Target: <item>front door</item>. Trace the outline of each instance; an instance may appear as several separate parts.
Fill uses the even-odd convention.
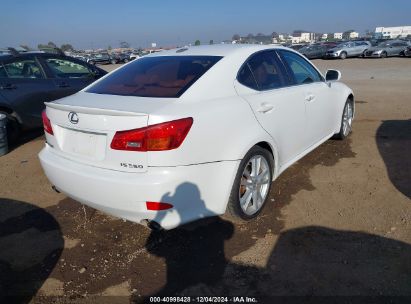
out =
[[[278,57],[274,51],[263,51],[255,54],[244,64],[235,83],[236,89],[239,95],[249,103],[258,121],[266,132],[270,134],[276,144],[280,166],[285,164],[301,153],[305,149],[306,123],[304,90],[300,88],[289,87],[289,82],[288,75]]]

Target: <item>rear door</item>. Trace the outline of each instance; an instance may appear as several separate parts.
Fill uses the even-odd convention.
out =
[[[53,100],[74,94],[93,82],[93,81],[100,76],[95,74],[97,70],[93,71],[87,64],[78,60],[67,57],[59,56],[44,56],[40,59],[43,64],[48,75],[53,79],[54,89],[51,94]]]
[[[274,51],[263,51],[255,54],[246,61],[239,73],[235,86],[238,94],[246,100],[250,105],[258,121],[266,132],[270,134],[274,140],[276,144],[279,156],[279,163],[283,165],[290,161],[303,151],[306,147],[306,142],[304,138],[306,135],[305,90],[299,87],[295,88],[289,87],[290,81],[287,73],[277,55]]]
[[[310,62],[298,54],[285,50],[279,50],[280,55],[284,63],[293,77],[294,84],[293,89],[301,91],[303,95],[303,99],[306,116],[307,121],[304,136],[301,140],[306,148],[311,147],[332,133],[335,125],[335,113],[337,104],[333,101],[331,88],[327,85],[319,72],[314,68]]]
[[[49,92],[53,89],[53,84],[51,80],[47,79],[42,67],[35,57],[15,57],[3,62],[3,71],[0,75],[0,92],[18,115],[21,119],[24,127],[37,127],[41,126],[41,113],[44,108],[44,102],[50,100]]]

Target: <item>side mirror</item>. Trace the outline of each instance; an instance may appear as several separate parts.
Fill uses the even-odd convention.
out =
[[[341,78],[341,72],[337,70],[328,70],[326,73],[326,81],[328,82],[339,81]]]

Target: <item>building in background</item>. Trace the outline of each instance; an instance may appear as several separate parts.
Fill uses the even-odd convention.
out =
[[[291,40],[293,44],[300,43],[310,43],[314,42],[316,37],[315,33],[307,32],[296,32],[292,35]]]
[[[343,37],[343,33],[334,33],[334,39],[340,39],[340,41]]]
[[[404,38],[408,36],[411,36],[411,26],[399,26],[397,27],[377,27],[375,31],[375,37],[378,38]]]
[[[351,39],[355,39],[359,38],[359,33],[357,32],[350,32],[349,37]]]

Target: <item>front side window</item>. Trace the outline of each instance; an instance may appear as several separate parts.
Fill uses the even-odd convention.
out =
[[[247,61],[240,71],[238,77],[239,82],[245,85],[254,89],[263,90],[267,90],[279,88],[283,87],[285,83],[284,77],[279,64],[275,57],[275,53],[271,51],[266,52],[261,52],[254,55],[250,58]]]
[[[19,59],[10,63],[4,63],[4,70],[2,74],[5,72],[8,78],[24,78],[39,79],[44,78],[43,73],[38,63],[33,59]]]
[[[157,56],[155,57],[147,57],[139,59],[118,70],[95,84],[86,91],[91,93],[130,96],[151,97],[179,97],[195,82],[215,64],[223,57],[217,56]]]
[[[90,70],[84,65],[69,60],[57,58],[47,58],[45,60],[48,66],[56,78],[85,78],[90,76]]]
[[[322,81],[322,77],[319,73],[309,62],[299,55],[292,52],[283,50],[279,50],[284,62],[289,68],[294,79],[295,84],[307,84]]]

